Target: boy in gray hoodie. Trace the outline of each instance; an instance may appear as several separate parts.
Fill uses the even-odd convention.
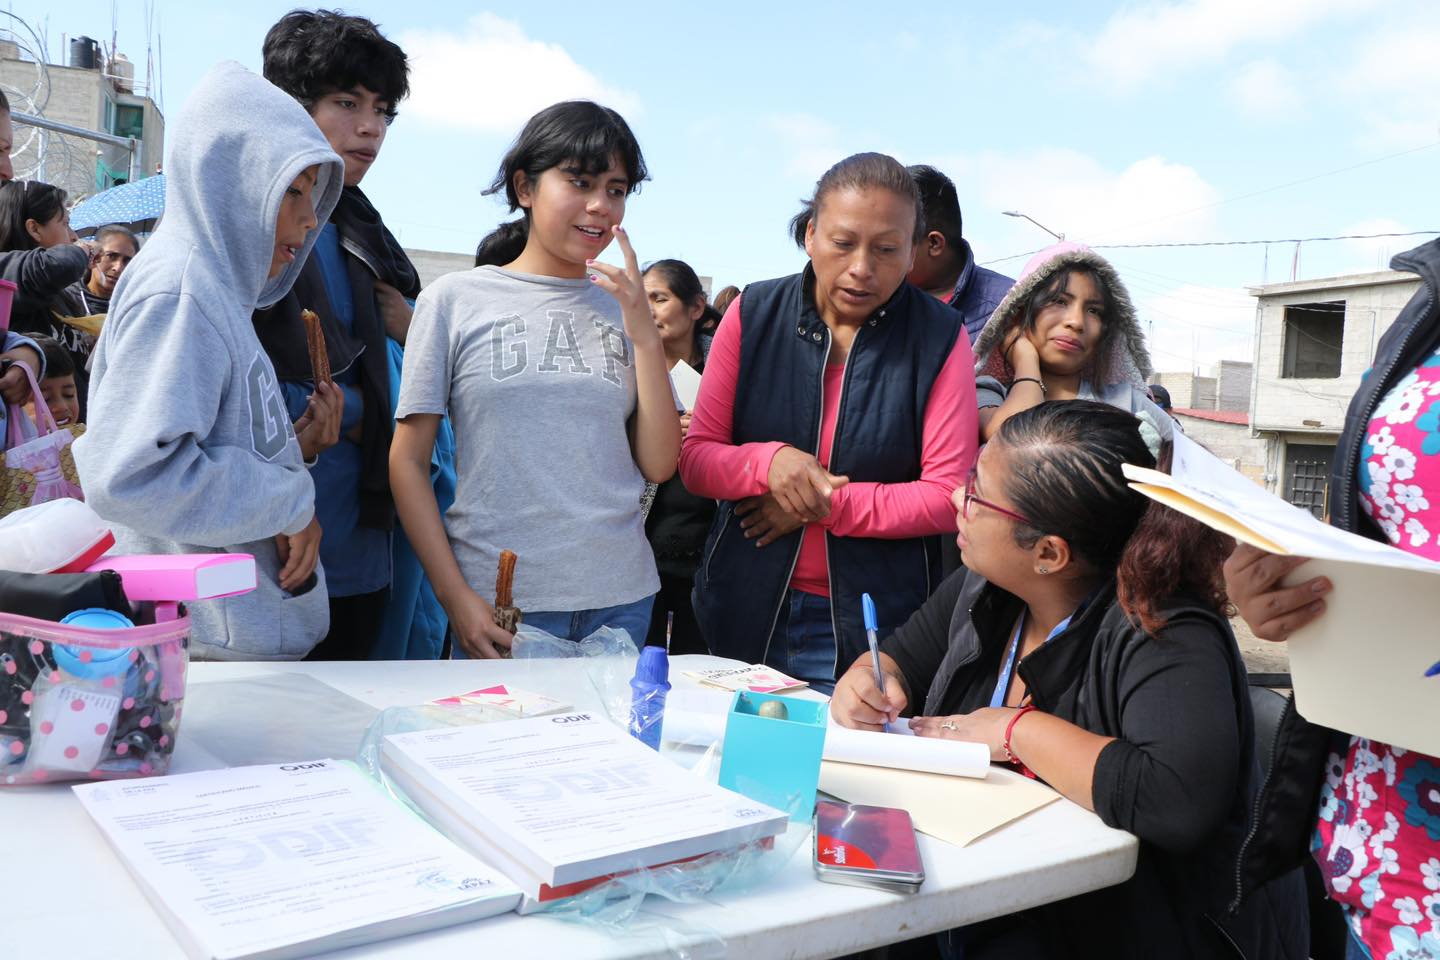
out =
[[[317,562],[320,533],[314,514],[314,490],[294,432],[338,430],[338,392],[322,387],[309,413],[292,427],[276,376],[251,324],[252,311],[281,299],[293,282],[342,189],[343,165],[309,116],[292,98],[236,63],[221,63],[205,76],[182,109],[169,144],[167,209],[162,224],[119,281],[95,355],[89,397],[89,430],[75,445],[75,458],[89,504],[114,527],[121,551],[152,553],[241,552],[256,557],[259,585],[249,596],[192,604],[192,655],[205,659],[299,659],[328,629],[327,591]]]

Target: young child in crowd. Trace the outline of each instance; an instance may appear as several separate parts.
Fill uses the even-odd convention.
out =
[[[168,204],[161,226],[136,258],[110,309],[93,364],[88,432],[74,444],[76,462],[89,504],[113,526],[122,551],[152,553],[235,552],[255,555],[259,584],[251,595],[190,605],[193,656],[211,659],[294,659],[304,656],[328,629],[328,609],[323,574],[317,564],[321,529],[315,517],[315,494],[296,433],[337,437],[342,405],[338,389],[319,385],[308,415],[292,427],[273,368],[256,337],[250,318],[256,306],[276,302],[291,286],[342,189],[343,165],[311,118],[292,98],[236,63],[221,63],[202,79],[176,120],[167,156]]]
[[[555,104],[531,118],[504,159],[491,191],[504,192],[512,210],[524,209],[523,220],[501,228],[511,240],[504,251],[484,244],[493,264],[442,277],[420,294],[408,340],[391,457],[391,484],[400,518],[449,617],[456,656],[502,657],[513,637],[494,624],[489,596],[502,548],[518,554],[513,594],[526,624],[577,642],[601,626],[625,629],[637,644],[644,642],[659,581],[639,505],[646,481],[665,482],[676,470],[681,433],[660,336],[653,320],[635,254],[621,226],[627,198],[647,176],[639,145],[620,114],[593,103],[576,101]],[[430,481],[430,453],[440,420],[448,410],[455,429],[457,498],[442,520]],[[594,260],[616,238],[626,261],[623,269]]]
[[[48,408],[57,425],[62,428],[82,422],[80,403],[73,362],[68,350],[58,341],[50,337],[36,336],[34,341],[41,351],[44,358],[45,373],[39,384],[42,395],[40,399]]]

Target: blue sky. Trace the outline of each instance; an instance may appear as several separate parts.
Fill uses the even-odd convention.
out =
[[[1440,229],[1436,206],[1440,149],[1440,5],[1358,0],[1198,0],[1025,4],[833,2],[824,6],[779,3],[669,4],[370,2],[344,6],[374,19],[412,56],[414,89],[364,187],[406,246],[466,252],[505,215],[502,205],[481,195],[508,143],[533,110],[568,96],[589,96],[621,109],[638,134],[654,178],[630,204],[626,223],[642,258],[681,257],[723,286],[793,272],[803,261],[786,236],[786,222],[827,165],[855,151],[876,150],[943,168],[959,185],[966,235],[980,258],[1013,275],[1048,236],[1000,211],[1018,209],[1073,239],[1094,243],[1194,242]],[[1244,286],[1291,278],[1296,250],[1286,244],[1267,247],[1107,250],[1140,306],[1159,370],[1183,370],[1221,358],[1250,359],[1254,304]],[[292,3],[152,0],[161,43],[164,106],[172,117],[196,79],[218,59],[236,59],[258,70],[262,35]],[[58,58],[61,34],[111,37],[111,5],[94,0],[16,0],[9,10],[44,32]],[[1299,253],[1299,278],[1375,270],[1423,237],[1303,244]],[[119,0],[119,46],[144,74],[145,4]]]

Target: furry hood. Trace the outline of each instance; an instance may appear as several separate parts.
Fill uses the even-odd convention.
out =
[[[1110,321],[1114,326],[1107,357],[1097,357],[1086,378],[1098,388],[1103,385],[1095,375],[1100,374],[1105,383],[1130,382],[1143,389],[1152,371],[1149,354],[1132,300],[1114,267],[1095,251],[1079,243],[1064,241],[1043,250],[1030,259],[1018,280],[993,313],[975,342],[976,374],[994,376],[1007,385],[1015,374],[998,349],[1005,337],[1022,319],[1024,306],[1035,291],[1044,286],[1058,271],[1067,267],[1084,267],[1103,276],[1113,301],[1109,306]]]

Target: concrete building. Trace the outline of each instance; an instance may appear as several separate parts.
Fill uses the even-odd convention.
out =
[[[1251,362],[1228,360],[1215,363],[1210,376],[1201,376],[1186,372],[1156,373],[1151,381],[1167,388],[1175,408],[1206,410],[1248,411],[1253,367]]]
[[[446,274],[473,268],[475,255],[416,249],[406,249],[405,252],[414,264],[419,275],[423,287],[429,286],[433,281]]]
[[[1215,378],[1196,375],[1189,372],[1170,372],[1154,374],[1150,381],[1165,387],[1170,394],[1172,403],[1176,408],[1195,409],[1215,409],[1217,383]]]
[[[47,119],[102,133],[136,139],[140,145],[132,162],[128,149],[15,123],[17,151],[12,158],[17,175],[50,182],[66,190],[72,203],[132,178],[138,179],[155,174],[163,161],[165,119],[152,99],[136,91],[133,64],[122,55],[107,59],[92,40],[81,46],[72,45],[75,65],[39,64],[23,58],[16,44],[0,40],[0,82],[11,94],[13,111],[39,114]],[[27,95],[35,91],[30,101],[14,95],[17,90]]]
[[[1245,411],[1190,409],[1176,407],[1173,412],[1185,434],[1249,479],[1263,485],[1265,469],[1266,441],[1252,435],[1249,424],[1249,414]]]
[[[1348,405],[1373,359],[1377,342],[1421,284],[1414,274],[1386,271],[1321,279],[1270,284],[1249,289],[1258,301],[1250,411],[1251,432],[1266,443],[1264,482],[1268,489],[1322,517],[1329,512],[1328,483],[1331,461]]]

